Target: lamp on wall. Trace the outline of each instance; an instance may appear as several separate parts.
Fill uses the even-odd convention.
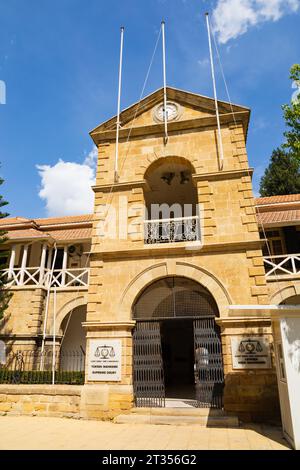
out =
[[[165,173],[161,176],[161,180],[162,180],[169,185],[170,185],[172,181],[175,176],[175,173],[171,172],[167,172],[169,173]]]
[[[186,184],[190,181],[189,174],[189,173],[185,171],[181,171],[180,174],[180,184]]]

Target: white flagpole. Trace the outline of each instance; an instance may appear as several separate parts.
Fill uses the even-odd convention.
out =
[[[163,20],[161,23],[162,32],[162,36],[163,62],[163,74],[164,94],[164,121],[165,133],[164,142],[166,146],[168,139],[167,116],[167,100],[166,79],[166,63],[165,42],[165,23]]]
[[[40,370],[43,370],[44,366],[44,362],[45,344],[47,328],[48,318],[49,303],[50,299],[51,286],[53,278],[55,263],[57,255],[57,251],[56,242],[54,245],[54,252],[51,270],[48,274],[48,279],[46,303],[45,310],[45,314],[43,330],[43,336],[41,350]],[[48,256],[50,256],[50,252],[49,250]]]
[[[213,85],[215,104],[216,113],[218,130],[218,142],[220,158],[220,169],[223,169],[224,157],[223,144],[222,139],[220,122],[218,105],[217,92],[216,87],[215,74],[213,58],[211,39],[210,25],[209,18],[209,13],[206,13],[206,19],[208,35],[209,49],[210,55],[211,69]]]
[[[120,106],[121,98],[122,76],[122,71],[123,51],[124,31],[124,27],[121,27],[120,53],[119,70],[118,94],[117,115],[117,121],[116,126],[117,124],[116,133],[116,140],[115,159],[114,180],[116,182],[118,182],[119,177],[118,172],[118,162],[119,140],[120,118]]]
[[[53,301],[53,345],[52,364],[52,385],[56,384],[55,383],[55,377],[56,357],[56,287],[54,287],[54,289],[53,296],[54,294]]]

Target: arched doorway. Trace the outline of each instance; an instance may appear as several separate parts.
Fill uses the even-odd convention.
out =
[[[178,276],[161,278],[149,285],[139,296],[133,306],[133,318],[137,321],[133,337],[134,351],[134,387],[136,406],[165,406],[165,398],[176,399],[194,404],[199,407],[212,407],[221,408],[224,379],[220,335],[215,319],[218,314],[218,309],[214,299],[207,289],[191,279]]]
[[[86,312],[87,308],[86,305],[82,305],[73,309],[70,313],[66,315],[61,324],[62,340],[60,348],[60,361],[62,370],[72,370],[83,371],[85,364],[86,342],[86,333],[81,324],[86,320]]]

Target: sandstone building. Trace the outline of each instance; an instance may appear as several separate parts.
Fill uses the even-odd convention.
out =
[[[300,282],[299,228],[300,224],[300,195],[254,199],[252,189],[252,170],[249,166],[246,148],[250,109],[219,101],[224,161],[218,153],[217,126],[213,99],[172,88],[167,88],[169,115],[167,142],[164,136],[162,113],[163,89],[158,90],[121,113],[118,181],[115,180],[116,117],[95,128],[90,134],[98,150],[94,214],[81,216],[29,220],[21,217],[1,220],[1,227],[8,232],[10,252],[6,272],[13,296],[1,325],[0,338],[8,352],[52,350],[54,324],[57,355],[69,350],[82,352],[85,362],[84,384],[76,387],[76,408],[84,417],[112,417],[135,406],[158,407],[171,406],[174,401],[190,402],[199,407],[221,408],[244,419],[263,419],[276,416],[279,410],[271,321],[267,313],[268,305],[299,304]],[[106,360],[110,360],[111,368],[103,369]],[[39,413],[32,404],[30,410]]]

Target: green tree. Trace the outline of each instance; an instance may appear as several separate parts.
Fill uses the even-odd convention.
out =
[[[293,96],[292,102],[282,106],[286,126],[287,130],[284,132],[285,142],[278,148],[273,151],[269,164],[260,182],[260,192],[261,196],[269,196],[300,193],[300,90],[300,64],[294,64],[290,70],[290,78],[293,82],[293,86],[297,89]]]
[[[260,193],[262,197],[269,196],[292,194],[300,193],[300,180],[299,163],[290,152],[286,152],[282,147],[280,147],[273,151],[270,162],[260,182]]]
[[[283,145],[283,147],[293,154],[296,159],[300,162],[300,64],[296,64],[291,67],[290,74],[290,78],[293,82],[293,85],[296,89],[291,104],[287,104],[282,107],[284,115],[285,122],[288,129],[284,134],[286,141]]]
[[[3,316],[3,314],[8,305],[9,300],[11,297],[11,293],[7,292],[5,280],[0,273],[0,320]],[[4,244],[6,240],[6,233],[0,230],[0,270],[5,266],[8,256],[8,252],[5,248]],[[0,194],[0,220],[8,215],[6,212],[2,212],[2,208],[8,204]],[[0,187],[3,183],[3,179],[0,178]]]

